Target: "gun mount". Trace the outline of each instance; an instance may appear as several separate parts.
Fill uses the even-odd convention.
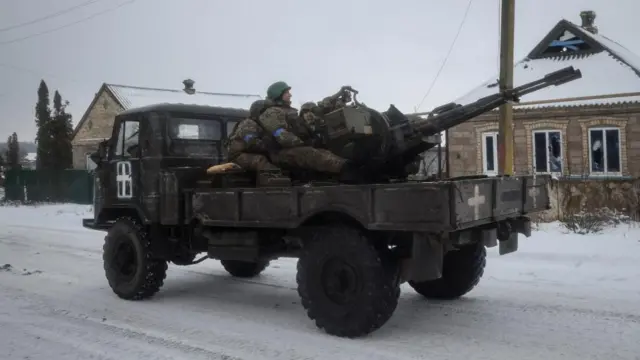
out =
[[[386,112],[379,112],[356,101],[357,91],[353,90],[354,104],[325,115],[326,128],[325,133],[327,148],[337,154],[373,170],[381,176],[394,177],[406,177],[405,169],[408,164],[414,161],[419,154],[441,143],[440,132],[444,131],[494,109],[508,102],[519,102],[520,97],[547,87],[560,85],[581,78],[581,72],[570,66],[549,74],[538,80],[520,86],[508,91],[503,91],[484,97],[466,105],[451,103],[436,107],[426,119],[418,118],[411,119],[400,111],[392,104]]]

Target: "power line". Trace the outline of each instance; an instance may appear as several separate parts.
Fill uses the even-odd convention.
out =
[[[21,41],[29,39],[35,37],[47,34],[75,25],[89,20],[99,16],[116,10],[124,6],[131,4],[137,0],[129,0],[114,7],[98,12],[86,17],[71,23],[66,24],[49,30],[38,33],[33,34],[20,38],[0,42],[0,45],[4,45]]]
[[[6,63],[0,63],[0,67],[3,67],[28,73],[40,78],[49,77],[56,78],[66,82],[72,82],[84,86],[88,86],[91,84],[102,84],[102,81],[96,81],[80,80],[75,78],[63,77],[49,73],[44,73],[39,71],[24,67]],[[256,97],[261,98],[261,96],[256,94],[233,93],[217,92],[197,91],[197,94],[201,94],[217,96],[240,97]],[[179,90],[156,88],[125,85],[110,84],[113,85],[142,90],[162,91],[171,92],[180,92],[183,90]],[[8,92],[4,93],[0,93],[0,98],[11,94]]]
[[[50,14],[25,22],[9,26],[2,28],[0,28],[0,32],[4,32],[10,30],[22,27],[59,16],[85,6],[98,2],[103,0],[90,0],[83,3],[70,7],[61,10],[54,13]]]
[[[464,14],[461,22],[458,28],[457,32],[451,45],[446,56],[441,65],[436,75],[426,93],[419,104],[415,107],[415,112],[417,112],[431,92],[435,84],[447,62],[450,55],[452,51],[461,32],[463,26],[467,18],[473,0],[469,0]]]

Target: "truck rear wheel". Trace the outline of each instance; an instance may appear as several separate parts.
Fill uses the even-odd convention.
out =
[[[150,248],[150,241],[144,228],[135,220],[131,218],[119,218],[108,232],[105,238],[105,243],[103,247],[103,260],[106,277],[111,288],[115,294],[121,298],[129,300],[140,300],[151,297],[160,290],[166,276],[167,262],[153,257]]]
[[[486,262],[486,248],[480,243],[463,247],[458,250],[447,252],[444,257],[442,277],[435,280],[420,282],[415,282],[409,281],[410,286],[417,292],[427,298],[450,300],[458,298],[470,292],[479,282],[483,275]]]
[[[348,227],[329,228],[315,239],[305,242],[297,266],[297,275],[298,293],[309,318],[315,321],[316,326],[329,334],[342,337],[356,337],[368,334],[383,326],[391,317],[397,306],[400,290],[397,274],[397,266],[393,266],[391,261],[367,239],[361,231]]]
[[[231,260],[222,260],[221,263],[222,265],[228,273],[235,277],[245,278],[249,278],[254,277],[258,275],[267,268],[270,262],[266,260],[260,260],[256,262],[251,262]]]

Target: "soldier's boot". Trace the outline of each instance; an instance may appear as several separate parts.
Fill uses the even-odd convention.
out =
[[[291,186],[291,179],[283,174],[281,170],[269,169],[267,170],[262,170],[258,171],[257,178],[257,187],[286,187]]]

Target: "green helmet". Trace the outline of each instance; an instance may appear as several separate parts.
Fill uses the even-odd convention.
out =
[[[271,102],[268,100],[257,100],[251,104],[249,111],[249,118],[253,119],[254,120],[258,119],[262,112],[268,107]]]
[[[278,81],[269,86],[267,90],[267,99],[274,100],[278,99],[283,93],[291,88],[286,82],[282,81]]]

